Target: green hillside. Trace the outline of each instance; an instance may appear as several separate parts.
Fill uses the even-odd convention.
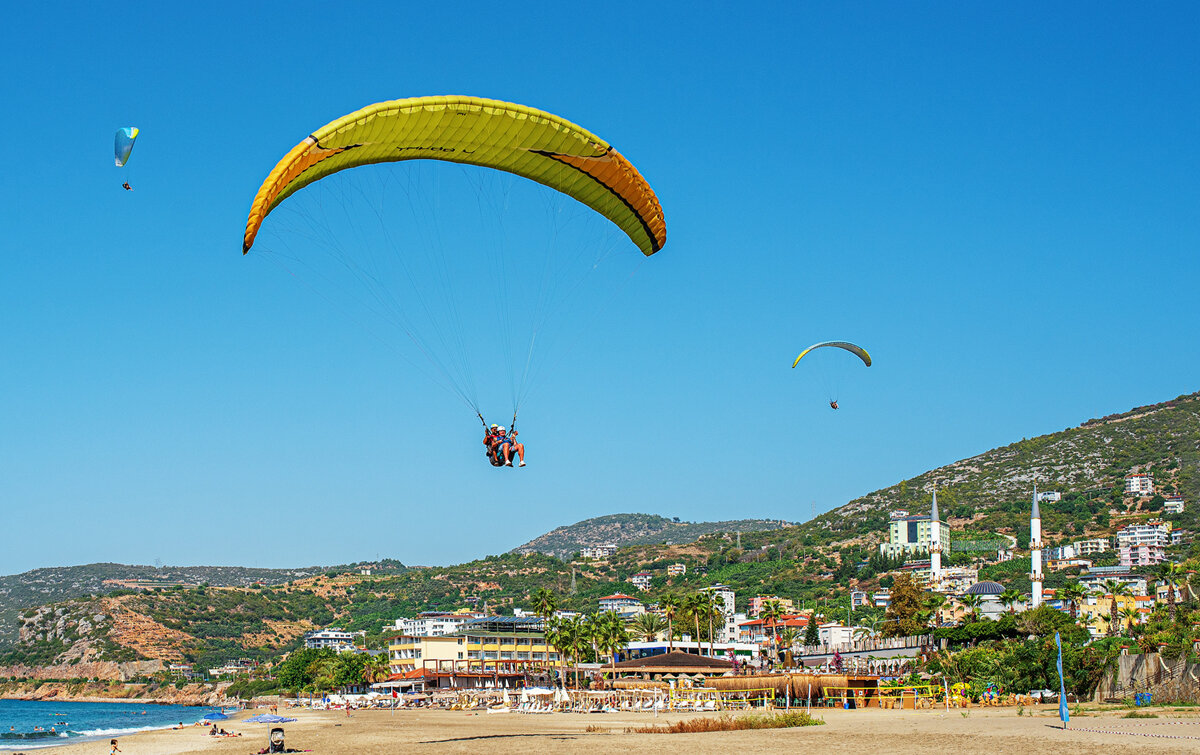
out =
[[[1123,477],[1130,472],[1150,472],[1163,495],[1182,494],[1193,507],[1200,497],[1200,392],[1170,401],[1088,421],[1077,427],[1020,441],[939,468],[866,495],[806,523],[804,530],[820,529],[837,536],[886,531],[886,513],[894,509],[926,510],[932,491],[937,488],[941,513],[962,526],[969,520],[972,528],[1011,531],[1027,528],[1030,492],[1035,483],[1042,491],[1059,491],[1068,494],[1062,503],[1042,505],[1044,532],[1070,537],[1109,530],[1130,502],[1123,500]]]
[[[514,549],[515,554],[537,552],[561,558],[567,558],[578,553],[586,546],[596,546],[610,543],[622,546],[655,543],[679,544],[691,542],[704,535],[720,532],[728,533],[773,530],[789,525],[781,520],[762,520],[758,519],[712,522],[682,522],[656,515],[640,514],[614,514],[584,520],[571,525],[560,527]]]

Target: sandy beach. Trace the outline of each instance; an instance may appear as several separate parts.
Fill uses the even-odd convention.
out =
[[[349,718],[338,712],[288,711],[300,720],[285,725],[288,747],[333,755],[380,755],[397,752],[460,753],[497,753],[619,751],[631,752],[686,751],[693,753],[761,753],[782,751],[888,753],[1014,753],[1055,751],[1056,755],[1164,752],[1200,752],[1200,714],[1159,711],[1157,719],[1123,719],[1124,710],[1081,716],[1071,722],[1078,729],[1103,729],[1110,733],[1060,729],[1054,707],[1048,706],[1019,717],[1014,709],[973,709],[964,717],[960,711],[819,711],[827,724],[804,728],[678,735],[625,733],[626,727],[640,727],[691,718],[696,714],[673,714],[654,717],[644,714],[554,715],[492,714],[437,710],[387,711],[359,711]],[[124,755],[184,755],[194,753],[252,754],[265,746],[269,726],[228,721],[223,728],[244,734],[238,738],[212,739],[200,727],[143,733],[121,738],[120,746]],[[108,741],[77,744],[35,752],[57,755],[107,754]]]

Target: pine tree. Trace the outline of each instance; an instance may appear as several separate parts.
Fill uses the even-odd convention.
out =
[[[819,633],[815,613],[809,619],[805,632],[804,643],[807,646],[815,646],[820,644]]]

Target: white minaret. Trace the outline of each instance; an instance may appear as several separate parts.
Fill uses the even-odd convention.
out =
[[[942,571],[941,562],[942,546],[940,534],[940,520],[935,489],[933,493],[930,527],[930,548],[931,566],[930,587],[936,589],[942,581]]]
[[[1041,521],[1036,484],[1033,490],[1031,521],[1031,537],[1030,541],[1031,557],[1032,607],[1036,608],[1042,604],[1043,600],[1041,540]]]

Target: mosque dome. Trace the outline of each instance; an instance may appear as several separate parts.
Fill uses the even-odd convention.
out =
[[[1005,588],[1001,584],[990,581],[981,581],[971,586],[965,593],[969,595],[988,596],[997,596],[1004,592]]]

